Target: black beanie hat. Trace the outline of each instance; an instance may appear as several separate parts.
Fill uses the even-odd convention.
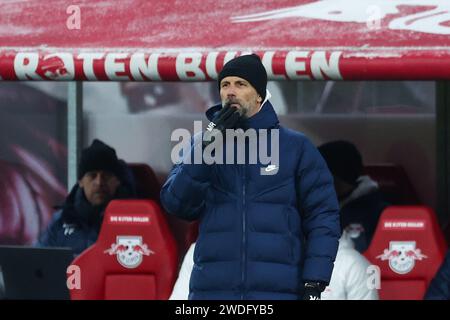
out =
[[[259,56],[255,54],[247,55],[240,56],[229,61],[225,64],[218,77],[218,82],[219,90],[220,92],[220,84],[223,78],[230,76],[236,76],[244,79],[248,81],[256,90],[262,98],[263,102],[266,96],[267,76],[266,70],[263,65]]]
[[[327,164],[329,169],[333,175],[350,184],[355,185],[358,178],[363,172],[363,166],[362,157],[355,145],[347,141],[338,140],[323,144],[318,149]]]
[[[97,171],[101,170],[110,172],[116,175],[116,177],[120,179],[121,175],[121,168],[120,163],[117,157],[115,149],[112,148],[101,141],[97,139],[95,139],[90,146],[82,150],[79,164],[78,173],[78,177],[79,181],[87,172],[93,171]]]

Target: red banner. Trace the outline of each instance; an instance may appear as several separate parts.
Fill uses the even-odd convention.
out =
[[[46,80],[121,81],[203,81],[214,80],[226,61],[247,52],[228,51],[216,52],[184,52],[167,54],[163,53],[131,52],[94,52],[74,53],[61,51],[49,52],[26,52],[0,51],[0,76],[2,80]],[[393,80],[431,80],[450,79],[450,69],[442,66],[450,66],[450,51],[412,51],[391,53],[330,51],[265,51],[256,53],[260,55],[271,80],[376,80],[380,79]]]
[[[139,0],[118,1],[114,0],[78,0],[75,5],[71,0],[49,0],[47,1],[13,1],[2,3],[0,19],[0,75],[3,80],[34,80],[201,81],[214,79],[224,62],[238,54],[253,52],[261,54],[271,80],[377,80],[433,80],[450,79],[450,2],[446,0],[397,0],[385,1],[363,0],[251,0],[238,2],[230,0],[192,0],[188,1],[162,0],[147,1]]]

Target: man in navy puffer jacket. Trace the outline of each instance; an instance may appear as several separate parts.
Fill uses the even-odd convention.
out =
[[[318,299],[321,292],[330,281],[340,233],[338,201],[333,186],[333,180],[325,162],[313,144],[302,134],[280,126],[275,112],[269,100],[270,94],[266,91],[267,75],[259,57],[255,55],[245,55],[229,61],[219,74],[218,82],[222,103],[209,109],[206,114],[211,122],[203,135],[194,137],[189,149],[173,168],[161,192],[161,200],[166,211],[186,220],[200,219],[199,235],[194,255],[194,265],[190,281],[189,299]],[[266,130],[267,135],[258,135],[258,142],[267,142],[269,153],[278,147],[279,163],[268,165],[259,159],[254,163],[248,160],[253,154],[246,156],[244,163],[193,163],[191,159],[199,144],[204,152],[217,137],[213,132],[223,132],[227,129],[234,129],[241,134],[251,130]],[[256,152],[245,139],[242,147],[247,151]],[[278,137],[272,135],[272,131],[278,131]],[[230,152],[227,144],[226,152]]]

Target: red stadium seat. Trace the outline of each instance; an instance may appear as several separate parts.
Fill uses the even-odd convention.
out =
[[[381,287],[379,292],[381,300],[419,300],[423,299],[426,289],[443,261],[447,248],[442,232],[439,227],[434,212],[429,208],[422,206],[390,206],[384,210],[378,223],[374,236],[368,249],[364,255],[370,262],[380,268],[381,280]]]
[[[372,164],[364,166],[364,173],[368,175],[379,184],[380,190],[384,195],[386,200],[392,204],[397,205],[413,205],[420,204],[417,194],[410,181],[403,167],[393,164]]]
[[[77,257],[71,264],[80,267],[81,280],[79,289],[70,289],[71,300],[92,299],[108,300],[123,299],[134,299],[165,300],[170,296],[176,277],[178,269],[178,256],[176,244],[159,206],[155,202],[146,200],[114,200],[108,205],[97,242]]]
[[[149,199],[154,200],[160,203],[160,195],[161,185],[158,180],[156,175],[149,165],[141,163],[133,163],[128,165],[132,171],[135,178],[138,197],[142,199]],[[196,241],[198,230],[198,222],[188,222],[166,213],[166,218],[170,228],[175,238],[178,248],[180,256],[183,257],[193,242]]]

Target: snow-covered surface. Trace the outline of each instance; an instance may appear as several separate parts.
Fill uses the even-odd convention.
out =
[[[193,48],[211,50],[221,48],[255,48],[259,49],[282,48],[329,48],[340,47],[365,48],[388,47],[392,48],[413,47],[444,47],[450,45],[450,2],[445,0],[299,0],[251,0],[247,1],[217,0],[159,0],[147,1],[132,0],[110,1],[80,0],[75,3],[70,0],[51,0],[45,1],[30,0],[26,1],[2,1],[0,17],[0,47],[40,47],[55,47],[72,49],[93,48],[141,48],[165,51],[172,49]],[[65,24],[73,16],[72,11],[65,11],[73,4],[79,6],[80,29],[69,30]]]
[[[450,79],[450,69],[441,67],[450,65],[450,2],[446,0],[255,0],[242,1],[222,0],[151,0],[80,0],[75,3],[71,0],[30,0],[10,1],[0,0],[0,78],[7,80],[143,80],[138,76],[122,76],[121,72],[129,73],[131,55],[135,53],[158,54],[149,76],[151,80],[181,80],[204,81],[215,77],[208,71],[222,67],[228,53],[257,52],[262,58],[269,51],[274,51],[264,62],[271,80],[305,79],[302,73],[307,72],[306,79],[428,79]],[[77,54],[87,52],[105,54],[94,66],[96,77],[85,77],[82,70],[91,68],[88,62],[77,61]],[[117,62],[112,55],[119,52],[129,53],[124,62]],[[17,53],[39,53],[39,57],[17,58]],[[49,60],[51,53],[67,55],[66,60],[61,58]],[[75,19],[79,18],[80,29],[69,29]],[[177,59],[184,53],[200,53],[201,57],[196,60],[195,54]],[[36,68],[29,66],[29,58]],[[215,57],[214,52],[221,52]]]

